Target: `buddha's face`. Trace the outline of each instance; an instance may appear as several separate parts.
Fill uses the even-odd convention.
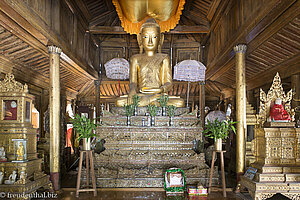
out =
[[[141,37],[144,49],[146,52],[149,51],[155,51],[157,48],[160,40],[160,36],[159,29],[155,27],[146,27],[142,29]]]

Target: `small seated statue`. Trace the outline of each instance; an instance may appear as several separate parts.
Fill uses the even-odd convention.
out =
[[[142,107],[151,104],[155,104],[159,105],[157,101],[160,95],[168,93],[172,87],[172,72],[171,68],[170,57],[166,54],[160,53],[160,51],[163,41],[163,37],[160,33],[160,28],[154,19],[150,18],[142,25],[140,33],[137,35],[138,43],[140,47],[140,54],[133,55],[130,59],[130,89],[129,94],[117,98],[116,102],[116,106],[120,107],[124,105],[132,103],[132,97],[136,94],[141,97],[138,105]],[[177,107],[184,107],[184,100],[179,97],[173,96],[169,96],[168,105],[173,105]],[[144,49],[145,53],[142,53]],[[159,53],[156,53],[157,49]]]
[[[20,160],[24,160],[24,149],[23,144],[21,141],[19,144],[19,148],[17,150],[17,160],[22,161]]]
[[[3,161],[7,161],[6,155],[4,147],[0,147],[0,162]]]
[[[19,184],[17,183],[21,184],[25,184],[26,183],[27,173],[25,171],[21,171],[20,174],[19,180],[15,183]]]
[[[17,176],[17,172],[15,171],[13,171],[12,175],[11,173],[8,180],[4,180],[6,181],[3,183],[8,184],[14,184],[16,181]]]
[[[0,184],[4,183],[3,182],[4,176],[4,174],[1,170],[0,173]]]
[[[278,97],[275,101],[275,103],[272,107],[270,111],[270,120],[276,122],[287,122],[291,121],[291,118],[287,111],[284,108],[282,104],[282,100],[279,98]]]

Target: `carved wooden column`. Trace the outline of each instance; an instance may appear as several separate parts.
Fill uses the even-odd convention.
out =
[[[96,102],[95,106],[96,108],[96,113],[97,121],[100,121],[99,117],[100,117],[101,110],[100,105],[100,90],[101,80],[96,80],[94,81],[95,87],[95,94]]]
[[[60,57],[61,49],[57,47],[53,46],[49,46],[48,48],[50,60],[50,87],[49,92],[50,114],[49,112],[50,118],[50,177],[55,191],[60,189],[60,151],[59,153],[60,147],[59,148],[60,140],[60,72],[59,70],[60,66],[59,61],[60,63]]]
[[[245,161],[245,144],[246,122],[246,92],[245,69],[245,55],[247,47],[246,45],[240,44],[234,47],[236,61],[236,114],[236,118],[238,122],[237,124],[236,143],[236,171],[238,175],[238,180],[240,175],[244,173]]]
[[[199,101],[200,117],[201,123],[203,128],[204,128],[205,112],[205,86],[204,82],[200,82],[199,85]]]
[[[291,76],[291,88],[292,88],[294,93],[294,97],[292,103],[292,108],[295,108],[300,106],[300,73],[296,74],[295,74]],[[296,112],[296,117],[295,115],[296,122],[299,119],[300,115],[300,113],[298,112]]]

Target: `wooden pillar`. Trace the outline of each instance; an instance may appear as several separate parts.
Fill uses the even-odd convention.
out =
[[[89,31],[86,31],[84,37],[84,58],[87,63],[90,64],[89,51],[90,38],[90,34]]]
[[[240,44],[234,47],[236,61],[236,114],[236,118],[238,122],[237,124],[236,143],[236,171],[238,175],[238,179],[239,181],[239,176],[244,173],[245,161],[245,144],[246,122],[246,91],[245,68],[245,55],[247,47],[246,45]]]
[[[204,128],[205,120],[205,84],[201,82],[199,84],[199,101],[200,117],[201,123],[203,128]]]
[[[100,102],[100,90],[101,80],[96,80],[94,81],[95,87],[95,94],[96,100],[95,104],[96,110],[96,114],[97,122],[101,121],[100,120],[100,118],[99,118],[101,113]]]
[[[60,151],[59,153],[60,148],[59,143],[60,145],[60,72],[59,70],[60,66],[59,61],[60,63],[60,57],[61,49],[57,47],[53,46],[49,46],[48,48],[50,59],[50,87],[49,92],[50,114],[49,112],[50,118],[50,178],[52,182],[54,190],[59,190],[60,188]]]
[[[300,73],[296,74],[295,74],[291,76],[291,88],[293,89],[294,95],[292,103],[292,108],[295,108],[300,106]],[[300,115],[300,113],[298,112],[296,112],[296,117],[295,115],[296,122],[299,119]]]
[[[40,133],[40,138],[43,138],[45,134],[44,133],[44,110],[45,98],[44,89],[42,89],[40,100],[40,117],[39,121]]]

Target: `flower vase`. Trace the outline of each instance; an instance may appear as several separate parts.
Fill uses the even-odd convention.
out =
[[[215,150],[218,151],[222,151],[222,139],[220,138],[218,139],[216,139],[215,144]]]
[[[155,126],[155,116],[151,116],[151,126]]]
[[[83,138],[83,150],[86,151],[91,150],[91,138]]]
[[[169,126],[173,126],[174,125],[173,118],[171,115],[170,119]]]
[[[134,110],[134,116],[137,116],[138,112],[137,114],[137,107],[135,105]]]
[[[130,116],[127,116],[127,126],[130,126],[131,125]]]
[[[162,107],[162,116],[166,116],[166,107]]]

